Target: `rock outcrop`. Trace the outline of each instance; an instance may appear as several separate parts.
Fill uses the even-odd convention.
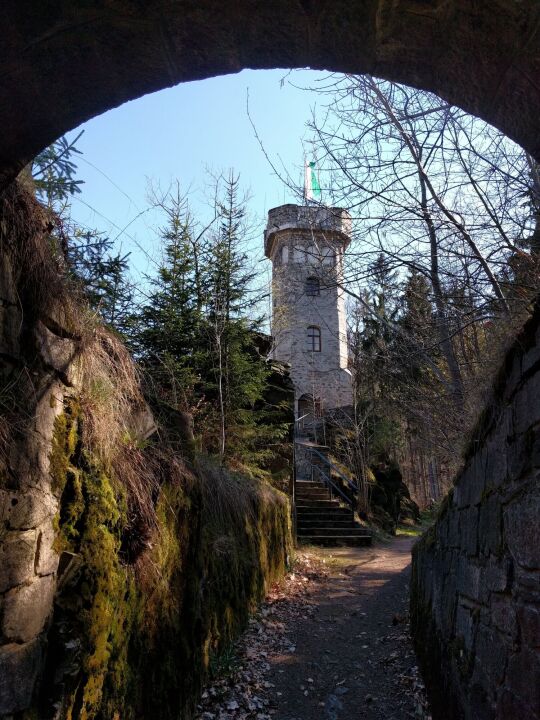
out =
[[[141,393],[137,373],[125,348],[88,313],[65,276],[62,255],[55,248],[47,216],[29,193],[14,183],[0,200],[0,717],[81,718],[190,717],[209,663],[232,642],[269,585],[284,572],[290,550],[289,506],[286,497],[267,484],[193,462],[192,430],[186,417],[174,443],[163,442]]]

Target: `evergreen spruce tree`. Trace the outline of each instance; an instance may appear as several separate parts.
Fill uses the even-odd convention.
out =
[[[85,131],[81,131],[71,142],[65,136],[61,137],[36,156],[32,162],[30,168],[32,178],[38,199],[52,211],[59,213],[59,204],[69,202],[70,197],[81,192],[82,180],[76,178],[77,165],[74,161],[73,155],[80,155],[81,151],[77,149],[76,144]]]
[[[224,193],[218,204],[219,228],[211,239],[208,252],[207,301],[206,327],[209,341],[207,376],[213,379],[219,411],[219,433],[218,450],[222,458],[234,450],[236,454],[249,454],[257,443],[257,415],[254,407],[263,397],[268,371],[266,364],[257,351],[255,340],[259,322],[248,316],[257,302],[252,286],[256,275],[249,267],[248,257],[244,247],[246,231],[246,201],[239,198],[239,178],[231,172],[224,183]]]
[[[403,374],[408,378],[418,378],[427,369],[425,356],[432,357],[436,360],[438,339],[436,335],[435,323],[430,295],[431,289],[429,281],[423,274],[414,269],[409,272],[404,284],[401,305],[399,324],[404,331],[401,340],[401,348],[400,352]]]
[[[129,329],[132,321],[134,296],[132,287],[127,278],[129,253],[124,255],[119,253],[113,254],[113,241],[101,232],[81,229],[76,227],[72,235],[66,241],[68,270],[80,286],[91,308],[97,312],[108,326],[125,337],[129,334]]]
[[[129,254],[113,253],[113,240],[96,230],[87,230],[70,221],[70,200],[73,195],[80,194],[83,181],[77,178],[77,167],[75,157],[82,154],[76,144],[84,132],[80,132],[73,140],[68,141],[66,137],[61,137],[40,153],[33,161],[29,167],[36,196],[50,211],[52,229],[51,237],[58,253],[66,264],[68,272],[82,290],[91,308],[98,313],[108,326],[125,336],[129,329],[132,312],[133,292],[127,277]]]
[[[192,221],[185,203],[177,187],[176,194],[171,194],[163,206],[167,219],[165,226],[161,229],[160,234],[163,245],[163,258],[156,277],[151,280],[151,292],[147,302],[138,312],[137,325],[131,343],[136,355],[148,372],[154,392],[159,399],[177,409],[190,409],[201,348],[201,312],[196,290],[196,281],[193,248],[193,232]]]

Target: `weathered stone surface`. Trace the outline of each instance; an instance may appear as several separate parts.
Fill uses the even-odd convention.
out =
[[[486,690],[497,687],[503,681],[505,674],[509,648],[510,644],[505,642],[497,631],[480,624],[477,632],[476,641],[476,657],[480,662],[483,671],[487,676],[489,680],[489,685]]]
[[[460,514],[460,531],[461,541],[460,545],[462,550],[469,556],[475,556],[478,551],[478,524],[479,510],[475,507],[470,507],[462,510]]]
[[[528,429],[537,424],[540,420],[540,378],[535,376],[528,381],[512,400],[512,404],[514,420],[514,433],[518,435],[524,434]]]
[[[14,714],[22,711],[30,706],[41,662],[41,646],[38,640],[24,644],[9,644],[0,648],[0,716]]]
[[[78,355],[78,350],[77,343],[71,339],[57,335],[50,331],[41,321],[36,324],[36,340],[44,363],[55,371],[63,382],[69,386],[73,386],[77,384],[80,379],[80,369],[77,361]]]
[[[481,570],[480,587],[482,591],[481,596],[484,601],[487,601],[492,593],[502,593],[510,590],[513,580],[513,564],[511,559],[507,558],[503,560],[499,561],[493,558],[491,558],[483,564]]]
[[[493,494],[486,498],[481,505],[479,512],[479,519],[478,536],[480,544],[480,551],[485,555],[492,555],[499,556],[502,550],[502,511],[500,499],[497,495]]]
[[[131,99],[181,82],[234,72],[246,68],[307,67],[354,73],[368,73],[428,89],[499,127],[538,158],[540,154],[538,123],[540,101],[537,89],[540,61],[535,0],[471,3],[467,0],[421,3],[416,0],[383,0],[351,3],[347,0],[292,3],[274,0],[263,5],[244,0],[226,6],[212,2],[189,4],[147,2],[140,6],[121,0],[97,18],[94,6],[58,1],[54,13],[42,13],[40,3],[25,5],[22,12],[19,0],[4,0],[4,45],[0,68],[3,80],[0,95],[0,109],[3,130],[0,142],[0,165],[8,177],[56,138],[95,115]]]
[[[456,623],[455,621],[456,634],[463,642],[465,650],[469,652],[473,651],[477,624],[477,620],[474,614],[474,608],[470,606],[467,606],[462,603],[459,603],[456,612]]]
[[[506,689],[501,692],[501,698],[497,709],[496,720],[510,720],[511,718],[531,720],[536,720],[539,716],[531,706],[515,695]]]
[[[504,512],[504,517],[506,540],[510,551],[517,562],[525,568],[540,569],[540,486],[511,502]]]
[[[506,440],[508,433],[507,428],[503,427],[497,429],[495,436],[490,438],[486,444],[486,451],[487,453],[485,475],[485,488],[487,492],[497,489],[507,478],[507,447]]]
[[[517,606],[517,614],[522,638],[525,644],[534,648],[540,649],[540,605],[534,605],[525,604]]]
[[[459,593],[474,600],[479,600],[481,596],[481,590],[482,568],[478,565],[474,565],[462,554],[459,559],[457,570],[457,589]]]
[[[533,317],[512,349],[506,366],[511,371],[499,382],[493,402],[494,409],[483,416],[488,418],[477,432],[478,440],[456,485],[453,498],[436,524],[415,547],[413,559],[411,615],[417,650],[432,703],[434,720],[540,720],[540,484],[537,466],[540,462],[540,429],[535,425],[539,404],[537,376],[540,368],[540,348],[532,343],[532,338],[540,337],[540,309],[538,305]],[[519,377],[523,367],[521,356],[527,351],[527,375]],[[452,596],[458,597],[455,616],[452,620]],[[447,548],[436,542],[432,538],[446,542]],[[452,580],[455,572],[457,581],[454,588]]]
[[[527,570],[517,564],[514,570],[515,591],[519,594],[520,599],[527,603],[540,605],[540,573],[536,570]]]
[[[147,404],[143,404],[137,411],[134,411],[130,422],[130,430],[135,437],[142,440],[145,440],[153,435],[158,429],[152,412],[150,408]]]
[[[35,568],[36,573],[42,576],[56,573],[59,561],[59,555],[54,549],[53,545],[55,537],[55,532],[53,527],[51,518],[37,528],[38,534],[36,553]]]
[[[15,531],[6,533],[0,546],[0,592],[3,592],[32,578],[34,574],[34,565],[37,541],[37,533],[34,529],[20,532]]]
[[[340,285],[343,274],[343,256],[350,242],[351,222],[349,213],[341,208],[310,207],[289,204],[270,209],[265,234],[265,253],[272,262],[272,281],[274,304],[272,325],[274,341],[271,357],[291,366],[290,372],[295,391],[295,398],[299,418],[312,412],[313,401],[309,402],[314,385],[324,389],[320,397],[326,409],[350,407],[353,401],[352,377],[348,367],[348,352],[345,305],[345,297]],[[308,327],[316,327],[319,332],[316,353],[306,354]],[[316,297],[305,294],[306,281],[313,276],[320,279],[321,286]]]
[[[493,624],[496,628],[510,637],[514,642],[517,638],[518,628],[515,603],[511,595],[494,595],[491,602],[491,617]]]
[[[540,658],[538,653],[532,650],[523,647],[521,651],[514,654],[509,658],[505,686],[513,695],[519,698],[530,707],[534,714],[530,716],[536,719],[540,714]]]
[[[14,363],[20,356],[20,343],[19,338],[22,319],[22,310],[18,301],[16,289],[13,279],[13,270],[10,257],[4,252],[0,258],[0,349],[5,363],[9,362],[10,357]]]
[[[55,577],[50,575],[45,577],[36,577],[30,584],[19,586],[9,591],[4,598],[4,612],[2,620],[2,633],[9,642],[29,642],[41,633],[52,610],[52,604],[55,588]]]
[[[11,529],[25,530],[34,528],[41,524],[48,518],[52,517],[56,511],[57,507],[57,501],[52,494],[33,489],[25,493],[21,493],[4,491],[0,491],[0,499],[5,509],[2,514],[5,524]]]

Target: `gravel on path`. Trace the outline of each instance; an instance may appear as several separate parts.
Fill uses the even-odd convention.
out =
[[[203,694],[198,716],[200,720],[364,720],[429,720],[430,716],[409,633],[408,607],[411,537],[397,537],[387,544],[368,548],[300,548],[294,570],[281,585],[273,588],[259,615],[251,620],[247,631],[236,645],[233,659],[228,667],[224,666]]]

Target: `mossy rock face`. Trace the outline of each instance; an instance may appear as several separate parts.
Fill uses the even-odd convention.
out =
[[[69,568],[60,577],[40,700],[39,716],[78,720],[151,717],[166,720],[191,717],[210,663],[232,644],[272,582],[284,572],[291,546],[288,502],[280,492],[253,479],[226,476],[220,513],[209,503],[212,493],[202,493],[202,478],[186,470],[178,459],[164,454],[159,468],[160,482],[154,505],[157,527],[143,554],[132,564],[122,550],[122,539],[130,523],[129,502],[121,479],[83,448],[81,429],[85,420],[76,401],[68,401],[64,413],[57,418],[51,456],[51,470],[54,487],[61,501],[56,523],[56,547]],[[241,513],[233,505],[234,493],[244,490],[247,498]]]
[[[60,591],[57,597],[46,671],[46,675],[53,675],[48,695],[43,701],[47,708],[61,704],[66,718],[95,718],[102,707],[105,683],[109,676],[115,675],[121,685],[118,689],[119,696],[124,696],[129,675],[126,664],[127,640],[133,617],[131,602],[137,602],[131,573],[121,564],[120,549],[122,532],[127,523],[126,506],[120,486],[116,487],[107,473],[82,449],[79,432],[81,420],[79,408],[74,401],[69,401],[64,412],[56,420],[51,457],[51,471],[55,490],[61,493],[60,511],[56,520],[57,536],[55,541],[56,549],[78,559],[78,571],[64,587],[60,576]]]
[[[387,532],[393,533],[399,522],[419,522],[420,516],[419,508],[411,498],[409,491],[402,479],[402,475],[398,465],[392,462],[382,460],[372,468],[374,481],[370,486],[370,501],[374,520]]]

